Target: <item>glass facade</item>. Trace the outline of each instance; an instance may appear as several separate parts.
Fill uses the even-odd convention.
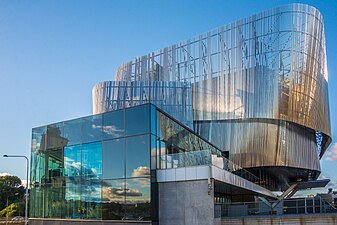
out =
[[[226,154],[214,146],[193,133],[190,129],[176,121],[150,103],[138,106],[44,126],[33,129],[32,140],[31,177],[31,197],[30,218],[56,218],[79,219],[112,220],[156,220],[158,211],[156,191],[150,191],[156,188],[156,175],[155,170],[204,165],[214,165],[230,171],[238,170],[238,167],[226,159]]]
[[[31,173],[31,183],[30,218],[68,218],[106,220],[151,220],[151,202],[150,162],[151,146],[151,126],[150,122],[151,114],[151,105],[144,105],[138,107],[95,115],[40,127],[33,129],[32,140]]]

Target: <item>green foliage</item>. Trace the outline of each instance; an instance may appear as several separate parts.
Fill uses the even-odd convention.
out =
[[[0,211],[0,217],[13,217],[17,214],[15,214],[17,211],[19,207],[17,203],[13,203],[11,204],[7,207]]]
[[[16,187],[17,187],[21,186],[22,182],[21,184],[21,179],[19,177],[15,176],[5,175],[7,176],[0,176],[0,185],[2,184],[7,186]]]
[[[8,198],[8,203],[10,207],[12,203],[18,203],[23,201],[24,193],[25,193],[25,189],[22,185],[20,178],[16,176],[0,176],[0,191],[1,189],[0,196],[0,208],[1,212],[6,209],[7,201]],[[9,213],[13,213],[17,212],[14,209],[17,209],[18,204],[16,204],[12,211],[9,211]],[[0,212],[0,217],[3,216]]]

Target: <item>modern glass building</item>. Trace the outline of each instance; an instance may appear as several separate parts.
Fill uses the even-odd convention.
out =
[[[33,129],[32,146],[31,179],[31,203],[30,218],[54,218],[104,220],[133,220],[158,221],[158,188],[156,170],[215,165],[228,171],[234,171],[234,167],[220,150],[200,137],[153,105],[146,104],[138,106],[57,123],[39,127]],[[247,178],[247,174],[241,174]]]
[[[251,215],[285,213],[283,206],[287,207],[293,203],[284,201],[300,189],[324,186],[330,181],[316,181],[320,173],[320,160],[331,141],[331,132],[328,93],[328,81],[323,20],[318,10],[310,6],[301,4],[291,4],[266,11],[215,29],[200,35],[137,58],[120,66],[116,71],[115,80],[99,83],[93,89],[93,115],[39,127],[33,129],[32,142],[30,215],[32,223],[38,225],[42,220],[48,225],[57,223],[138,224],[166,225],[220,224],[221,217]],[[271,191],[283,191],[280,197]]]
[[[323,19],[319,11],[313,7],[301,4],[292,4],[273,9],[242,19],[140,57],[123,64],[117,69],[114,83],[98,84],[93,90],[94,113],[114,110],[118,106],[117,102],[122,102],[126,105],[136,105],[140,102],[156,102],[158,98],[163,99],[160,106],[175,112],[180,106],[185,109],[185,115],[192,115],[193,127],[194,131],[224,151],[229,151],[229,159],[255,174],[264,178],[268,187],[274,190],[285,190],[289,183],[298,180],[316,180],[320,173],[320,160],[331,141],[331,131],[328,94],[328,80]],[[186,83],[192,86],[191,107],[184,107],[185,102],[178,99],[185,95],[168,96],[163,92],[156,92],[157,87],[150,82],[166,82],[168,86],[175,87],[169,82]],[[135,85],[130,89],[124,90],[127,82],[131,85],[137,82],[149,84],[141,86]],[[182,114],[170,114],[179,120]]]
[[[151,119],[155,125],[156,114],[155,110],[151,112],[151,107],[148,105],[81,118],[40,127],[33,129],[31,173],[31,206],[30,217],[37,218],[70,218],[93,219],[104,219],[117,220],[133,218],[149,219],[151,210],[151,179],[150,170],[151,146],[155,144],[156,136],[155,127],[151,127]]]

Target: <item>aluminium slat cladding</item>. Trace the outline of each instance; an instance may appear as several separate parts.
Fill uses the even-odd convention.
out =
[[[285,185],[289,180],[304,179],[316,179],[320,172],[319,160],[331,142],[331,130],[328,93],[328,76],[326,58],[326,48],[323,19],[319,11],[313,7],[301,4],[291,4],[266,11],[217,28],[192,38],[137,58],[120,66],[116,71],[115,80],[119,82],[126,81],[169,81],[192,83],[192,105],[194,130],[224,151],[229,151],[229,159],[245,168],[257,169],[265,168],[266,174],[276,181],[276,186]],[[98,92],[95,98],[103,96]],[[99,100],[102,104],[107,101]],[[280,170],[272,168],[284,168]],[[94,107],[104,107],[100,105]]]

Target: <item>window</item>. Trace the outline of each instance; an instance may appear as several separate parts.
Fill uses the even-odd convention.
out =
[[[103,114],[103,138],[104,140],[116,138],[121,137],[123,137],[125,132],[124,125],[124,110],[121,110],[117,111],[110,112]]]
[[[146,177],[150,176],[150,147],[149,143],[150,139],[150,135],[141,135],[143,136],[138,136],[134,137],[126,138],[126,176],[129,177]]]
[[[124,140],[122,137],[121,139],[117,139],[106,141],[103,142],[103,179],[124,178],[125,176],[125,171],[124,167],[125,163],[124,150]]]
[[[139,106],[131,108],[126,109],[126,136],[130,136],[140,134],[149,133],[150,131],[150,126],[149,122],[150,116],[150,109],[149,105],[141,105],[143,106]]]
[[[95,116],[91,116],[83,118],[82,119],[82,143],[86,143],[90,142],[101,141],[102,139],[102,115],[93,115]]]
[[[67,139],[68,143],[66,144],[70,145],[74,145],[82,143],[81,142],[81,119],[77,119],[73,120],[64,122],[64,137]]]
[[[86,180],[101,179],[102,175],[102,144],[101,142],[97,142],[95,143],[83,144],[82,147],[82,179]]]

